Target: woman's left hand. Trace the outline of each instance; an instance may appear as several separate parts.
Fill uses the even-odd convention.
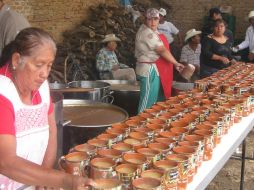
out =
[[[181,73],[185,67],[183,64],[177,62],[177,63],[174,64],[176,70]]]
[[[239,63],[234,59],[233,59],[230,61],[232,65],[233,64]]]

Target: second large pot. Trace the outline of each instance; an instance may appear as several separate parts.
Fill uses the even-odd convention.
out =
[[[111,85],[110,90],[112,90],[114,99],[113,104],[118,106],[122,108],[128,112],[130,116],[133,116],[137,114],[138,107],[140,96],[140,87],[139,82],[135,81],[121,80],[99,80],[105,82]]]
[[[110,84],[100,81],[73,81],[69,83],[68,82],[68,87],[71,88],[75,88],[94,89],[91,91],[83,92],[79,92],[65,93],[64,96],[65,99],[80,99],[98,101],[105,102],[109,102],[113,101],[111,96],[110,95]]]

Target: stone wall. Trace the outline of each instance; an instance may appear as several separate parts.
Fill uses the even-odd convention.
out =
[[[62,32],[72,28],[86,18],[90,6],[106,2],[111,4],[117,2],[117,0],[44,0],[5,0],[12,8],[24,14],[32,25],[37,27],[41,27],[52,33],[58,42],[62,40]],[[243,38],[245,34],[245,31],[248,25],[248,21],[246,18],[250,10],[254,9],[254,0],[181,0],[170,0],[169,3],[171,4],[172,8],[169,13],[169,19],[181,30],[181,34],[184,35],[187,30],[191,28],[201,29],[203,18],[211,7],[221,5],[229,5],[233,7],[233,13],[236,17],[236,38]]]

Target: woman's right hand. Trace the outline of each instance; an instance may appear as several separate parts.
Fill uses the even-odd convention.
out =
[[[226,57],[221,56],[220,61],[224,63],[225,64],[229,64],[230,62],[230,60]]]
[[[174,65],[176,70],[181,73],[185,67],[183,64],[176,62]]]
[[[84,177],[75,177],[73,181],[73,190],[87,190],[88,188],[88,186],[94,186],[95,184],[95,183],[92,179]]]

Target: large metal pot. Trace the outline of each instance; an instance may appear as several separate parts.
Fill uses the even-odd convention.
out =
[[[118,106],[124,109],[128,112],[130,116],[133,116],[137,114],[138,107],[140,96],[140,89],[139,82],[135,81],[121,80],[99,80],[110,84],[111,85],[110,90],[113,91],[112,95],[114,98],[113,104]]]
[[[59,83],[50,83],[49,85],[51,90],[56,91],[60,91],[64,94],[64,98],[67,99],[80,99],[97,101],[106,102],[113,102],[113,98],[110,94],[110,84],[100,81],[72,81],[67,84]]]
[[[49,83],[49,88],[53,90],[56,90],[68,88],[68,84],[55,82],[53,83]]]
[[[128,118],[128,113],[120,107],[107,103],[98,102],[94,101],[83,100],[71,99],[63,99],[63,116],[65,120],[71,120],[71,122],[68,126],[64,128],[64,140],[65,146],[64,144],[65,149],[64,153],[66,154],[70,148],[78,144],[81,144],[105,131],[108,127],[115,123],[122,122]]]

